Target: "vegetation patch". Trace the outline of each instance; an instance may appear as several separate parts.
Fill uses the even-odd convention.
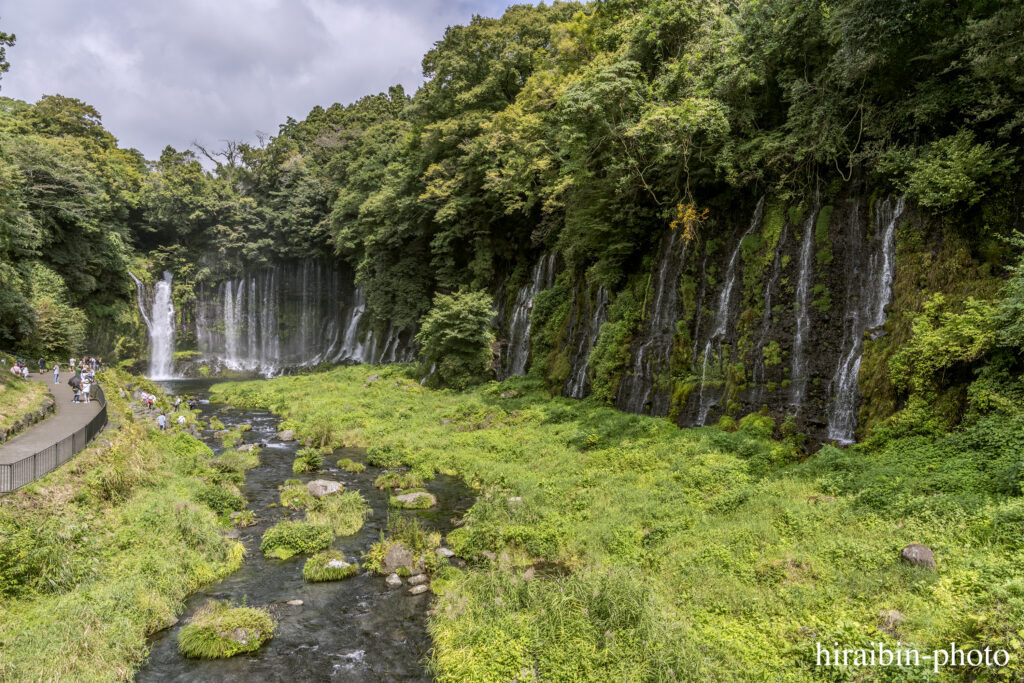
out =
[[[293,472],[297,474],[317,471],[323,466],[323,456],[317,448],[307,447],[299,450],[293,463]]]
[[[331,549],[324,552],[315,554],[306,561],[303,568],[303,576],[306,581],[313,582],[322,582],[343,580],[358,574],[360,568],[357,562],[348,562],[341,551]]]
[[[243,653],[254,652],[271,637],[277,624],[266,609],[247,607],[232,607],[226,602],[210,601],[196,612],[186,625],[181,628],[178,635],[178,649],[185,657],[207,659],[227,658]]]
[[[371,513],[371,509],[359,491],[349,491],[343,493],[327,496],[314,500],[307,510],[307,521],[312,524],[327,527],[335,536],[347,536],[355,533],[361,529],[367,516]]]
[[[366,465],[362,463],[354,461],[349,458],[342,458],[337,461],[337,466],[342,469],[350,473],[357,473],[365,471]]]
[[[299,480],[291,479],[286,481],[281,491],[280,498],[280,505],[293,509],[305,509],[311,506],[316,500],[309,492],[307,486]]]
[[[265,532],[261,541],[261,550],[265,555],[279,559],[285,560],[297,554],[314,552],[325,549],[329,546],[334,536],[330,528],[323,524],[318,524],[307,521],[284,521],[274,525]]]

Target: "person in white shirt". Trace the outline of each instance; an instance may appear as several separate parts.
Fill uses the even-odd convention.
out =
[[[90,403],[90,396],[91,382],[87,376],[83,376],[83,379],[81,387],[82,399],[84,403]]]
[[[157,422],[160,430],[166,430],[166,422],[167,418],[162,412],[157,417]]]

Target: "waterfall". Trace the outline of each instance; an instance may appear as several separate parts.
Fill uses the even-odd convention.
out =
[[[901,198],[893,204],[892,199],[880,200],[874,206],[875,228],[867,268],[847,267],[846,313],[844,317],[844,344],[838,365],[829,386],[830,405],[828,411],[828,439],[844,444],[853,443],[857,422],[858,376],[862,358],[864,334],[885,324],[885,309],[891,300],[894,263],[895,227],[905,208],[905,200]],[[859,226],[857,209],[854,205],[853,224]]]
[[[172,298],[172,273],[164,271],[163,278],[154,285],[152,303],[149,314],[146,311],[144,285],[134,274],[128,273],[135,284],[139,310],[148,329],[150,344],[149,378],[157,380],[173,378],[174,352],[175,312]]]
[[[761,329],[757,343],[754,349],[752,380],[757,385],[758,401],[762,398],[764,393],[767,373],[763,354],[763,350],[768,340],[768,335],[772,322],[772,295],[782,271],[782,259],[788,232],[785,222],[781,229],[774,255],[771,272],[766,284],[763,297],[763,310]]]
[[[572,370],[566,382],[562,395],[579,399],[586,397],[590,390],[590,355],[597,341],[601,327],[607,318],[608,294],[604,285],[598,287],[592,311],[589,297],[584,297],[584,308],[579,313],[579,325],[571,324],[570,328],[574,330],[578,338]],[[574,318],[578,313],[574,308]]]
[[[640,413],[648,409],[651,415],[667,415],[670,405],[670,393],[666,382],[670,369],[670,358],[677,322],[680,318],[679,303],[679,283],[689,243],[681,239],[679,230],[670,230],[663,239],[657,262],[653,295],[645,312],[645,319],[637,338],[638,342],[631,350],[631,366],[620,382],[616,404],[620,409]]]
[[[355,288],[351,272],[322,261],[306,260],[280,263],[233,278],[205,285],[197,290],[196,317],[196,337],[203,360],[213,368],[271,376],[290,369],[314,366],[325,362],[348,363],[394,362],[412,360],[415,351],[412,328],[391,326],[375,335],[368,324],[366,298],[361,288]]]
[[[739,238],[727,264],[724,283],[716,308],[713,331],[707,339],[703,355],[700,387],[698,397],[698,415],[696,425],[703,426],[712,407],[720,403],[725,396],[716,397],[708,395],[707,389],[709,369],[713,347],[717,347],[720,362],[721,360],[721,344],[728,331],[731,300],[737,277],[736,267],[741,251],[744,239],[761,225],[766,197],[761,197],[757,205],[749,227]]]
[[[519,289],[513,306],[508,333],[508,341],[505,368],[505,376],[525,374],[530,354],[530,339],[531,313],[535,296],[540,292],[553,286],[555,275],[554,271],[555,263],[554,255],[549,254],[542,257],[533,269],[530,282]]]
[[[804,347],[810,331],[809,294],[812,271],[812,257],[814,252],[815,226],[819,210],[817,199],[805,222],[802,238],[796,295],[797,301],[797,310],[796,329],[792,352],[791,378],[792,392],[789,404],[795,412],[799,412],[805,395],[808,376],[808,367],[804,352]]]

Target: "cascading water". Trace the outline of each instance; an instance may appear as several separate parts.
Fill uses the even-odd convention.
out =
[[[522,287],[518,290],[510,319],[506,357],[504,366],[505,376],[525,374],[529,358],[530,348],[530,317],[535,296],[540,292],[553,286],[555,275],[554,271],[555,263],[554,255],[550,254],[542,257],[533,270],[530,283]]]
[[[413,330],[391,326],[383,333],[383,345],[366,323],[367,302],[361,289],[353,286],[350,278],[327,262],[307,261],[280,264],[202,288],[197,299],[196,337],[205,362],[232,370],[271,376],[290,368],[309,367],[325,362],[360,363],[408,361],[414,357]]]
[[[758,400],[764,396],[766,377],[766,367],[763,353],[771,327],[773,315],[772,306],[772,297],[782,271],[782,260],[788,234],[787,226],[783,223],[776,247],[771,272],[766,285],[763,297],[763,311],[761,328],[758,340],[754,350],[754,359],[752,375],[752,380],[757,386]]]
[[[879,200],[874,207],[875,229],[867,270],[847,267],[846,313],[844,317],[844,345],[838,366],[829,386],[828,439],[843,444],[853,443],[857,422],[858,376],[862,358],[864,334],[884,325],[886,317],[885,309],[891,300],[894,263],[895,227],[905,208],[905,200],[901,198],[894,203],[891,199]],[[860,226],[855,205],[853,224]]]
[[[670,371],[670,358],[677,321],[680,317],[679,304],[679,283],[689,243],[681,238],[679,230],[670,230],[663,240],[656,268],[653,296],[640,333],[636,338],[640,341],[631,350],[631,366],[620,382],[616,404],[621,409],[637,413],[648,411],[653,415],[667,415],[670,405],[670,392],[664,381],[659,381],[658,373],[665,379]]]
[[[701,367],[701,378],[698,399],[698,412],[696,425],[704,426],[711,408],[720,403],[726,395],[715,396],[707,390],[709,371],[715,371],[712,361],[713,348],[717,347],[718,361],[721,362],[721,344],[727,333],[730,320],[730,306],[737,277],[736,268],[744,239],[756,229],[760,227],[764,211],[765,197],[761,197],[757,205],[749,227],[739,238],[727,264],[723,288],[719,296],[714,319],[714,327],[706,342]]]
[[[149,314],[146,311],[144,285],[134,274],[129,273],[135,284],[139,309],[149,332],[150,350],[149,377],[156,380],[164,380],[173,378],[173,366],[175,322],[175,311],[172,298],[172,273],[164,271],[163,278],[154,285],[152,303]]]
[[[591,387],[590,370],[590,355],[597,341],[601,327],[607,318],[608,294],[605,286],[599,286],[592,306],[589,298],[584,299],[584,308],[579,313],[578,319],[569,324],[574,333],[569,338],[577,338],[577,346],[572,369],[564,387],[563,395],[573,398],[582,399],[588,395]],[[574,310],[574,319],[578,311]]]
[[[792,351],[791,380],[792,391],[789,404],[798,413],[805,397],[808,376],[808,366],[804,351],[804,347],[808,338],[810,330],[809,295],[811,282],[815,224],[819,211],[817,199],[805,222],[802,236],[796,296],[797,300],[797,311],[796,328]]]

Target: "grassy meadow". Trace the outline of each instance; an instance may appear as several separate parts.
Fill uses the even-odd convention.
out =
[[[1024,586],[1020,570],[1024,507],[996,476],[1010,465],[1004,443],[972,443],[963,435],[901,437],[841,450],[828,445],[809,458],[792,441],[774,440],[772,419],[752,414],[727,428],[678,429],[667,420],[627,414],[592,403],[550,397],[536,382],[521,377],[463,392],[426,390],[415,381],[409,366],[356,367],[265,381],[219,385],[213,390],[235,407],[266,407],[286,417],[282,426],[331,445],[366,446],[370,463],[408,465],[411,476],[426,480],[438,472],[457,474],[478,491],[478,500],[446,542],[469,563],[465,569],[445,568],[433,580],[439,599],[429,623],[435,646],[431,664],[439,681],[622,680],[914,680],[1019,679]],[[931,651],[952,641],[963,647],[1002,647],[1012,655],[1006,668],[946,668],[934,676],[929,667],[876,669],[817,668],[814,643],[855,647],[876,642]],[[937,570],[912,567],[900,561],[900,549],[916,541],[935,550]]]

